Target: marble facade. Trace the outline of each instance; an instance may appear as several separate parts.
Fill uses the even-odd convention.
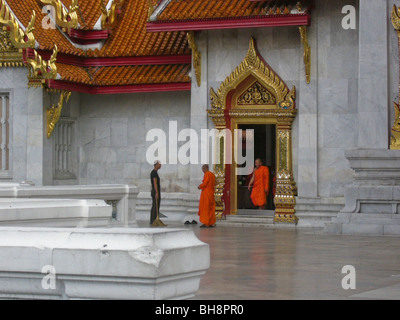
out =
[[[159,93],[146,93],[98,96],[74,93],[63,112],[63,118],[74,120],[74,159],[71,167],[75,177],[68,179],[58,179],[54,176],[53,141],[45,137],[44,110],[56,99],[54,94],[26,86],[26,68],[2,68],[0,74],[2,90],[10,90],[12,101],[12,143],[10,176],[4,180],[13,182],[30,181],[38,186],[47,185],[126,184],[139,186],[144,203],[150,201],[147,193],[150,187],[149,176],[152,166],[145,159],[146,150],[151,143],[146,142],[146,132],[158,127],[168,132],[168,121],[178,121],[178,129],[191,128],[197,130],[214,127],[205,110],[211,108],[209,94],[211,88],[216,89],[242,60],[246,54],[250,37],[254,36],[261,56],[290,87],[296,86],[298,114],[293,127],[293,160],[294,174],[298,189],[297,210],[299,217],[305,214],[330,215],[345,207],[347,188],[354,183],[353,169],[346,157],[346,150],[371,149],[388,150],[390,126],[393,120],[392,101],[398,97],[398,50],[397,35],[390,25],[390,12],[393,2],[386,0],[342,0],[336,1],[322,0],[315,3],[311,25],[308,29],[308,39],[311,49],[311,82],[306,84],[303,60],[303,49],[298,28],[292,27],[219,30],[204,31],[196,35],[197,46],[202,55],[202,78],[200,87],[193,80],[191,92]],[[194,209],[192,202],[200,196],[197,187],[202,178],[200,165],[166,165],[161,168],[162,191],[174,197],[186,193],[189,199],[185,210],[191,213]],[[346,4],[356,7],[357,29],[348,31],[341,27],[343,16],[342,9]]]

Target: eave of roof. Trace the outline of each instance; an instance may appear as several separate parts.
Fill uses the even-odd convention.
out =
[[[172,31],[198,31],[203,30],[226,29],[248,28],[267,27],[296,26],[309,26],[311,21],[311,16],[308,14],[297,14],[293,15],[257,16],[228,18],[210,19],[201,19],[195,20],[195,19],[167,21],[155,21],[147,23],[147,29],[149,32]]]

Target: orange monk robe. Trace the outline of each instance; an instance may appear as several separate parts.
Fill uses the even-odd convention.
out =
[[[251,195],[251,199],[255,207],[256,206],[265,206],[266,204],[266,190],[269,191],[269,171],[268,167],[264,166],[260,166],[259,168],[254,171],[254,178],[253,189]]]
[[[207,226],[214,225],[216,223],[215,210],[215,199],[214,195],[215,191],[215,176],[212,172],[208,171],[204,174],[203,183],[198,187],[202,190],[200,198],[199,209],[198,213],[200,217],[200,222]]]

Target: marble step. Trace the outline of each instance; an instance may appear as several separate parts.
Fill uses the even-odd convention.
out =
[[[225,217],[227,219],[218,220],[217,223],[218,226],[239,227],[254,227],[275,228],[277,225],[274,224],[274,217],[265,215],[264,216],[260,215],[230,215]]]

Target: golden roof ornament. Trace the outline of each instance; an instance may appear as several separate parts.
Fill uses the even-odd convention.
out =
[[[77,15],[79,9],[78,0],[73,0],[67,12],[60,0],[41,0],[41,3],[45,5],[52,5],[55,9],[55,22],[59,27],[63,29],[63,31],[67,31],[71,29],[76,29],[78,26],[78,13]]]
[[[10,34],[9,37],[11,42],[14,47],[18,49],[33,48],[35,44],[35,39],[33,33],[34,29],[34,25],[36,18],[36,14],[34,10],[30,21],[25,31],[21,27],[18,23],[13,13],[11,13],[7,5],[4,0],[0,0],[0,7],[1,5],[0,14],[0,25],[8,29]]]
[[[110,9],[107,9],[107,4],[105,0],[101,0],[101,10],[102,14],[101,19],[101,28],[104,29],[110,29],[114,27],[117,20],[117,11],[123,6],[124,2],[124,0],[114,0],[111,5]]]
[[[52,107],[48,108],[46,112],[47,118],[47,136],[48,140],[50,138],[53,131],[60,118],[64,103],[67,103],[71,95],[71,91],[62,91],[60,97],[58,104],[56,105],[53,104]]]
[[[37,80],[40,79],[42,80],[47,79],[55,79],[57,76],[57,67],[55,63],[58,51],[56,44],[52,54],[52,55],[48,61],[42,59],[42,57],[38,54],[36,50],[34,50],[34,59],[27,58],[27,62],[29,70],[28,78]]]
[[[195,70],[195,73],[198,87],[202,86],[201,85],[201,54],[199,50],[195,41],[194,31],[191,31],[187,33],[187,35],[188,43],[192,51],[193,62],[193,66]]]

